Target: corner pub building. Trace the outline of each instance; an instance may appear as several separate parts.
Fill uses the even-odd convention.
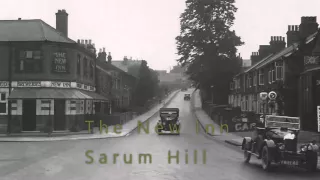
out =
[[[57,131],[78,131],[87,127],[84,121],[92,119],[95,112],[95,103],[109,101],[104,97],[95,92],[95,66],[96,52],[91,40],[80,43],[78,43],[68,38],[68,15],[65,10],[59,10],[56,14],[56,29],[39,19],[29,20],[0,20],[0,64],[0,133],[7,132],[7,128],[12,133],[18,133],[26,131],[50,132]]]

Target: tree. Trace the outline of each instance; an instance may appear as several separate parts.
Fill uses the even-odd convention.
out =
[[[234,4],[235,0],[186,0],[186,8],[180,17],[180,35],[176,37],[178,54],[180,57],[177,61],[183,65],[188,64],[188,68],[187,73],[191,79],[200,85],[200,88],[210,91],[210,87],[214,86],[217,101],[223,103],[226,95],[220,96],[219,92],[228,92],[229,84],[234,74],[240,70],[238,59],[236,55],[237,51],[236,47],[244,44],[234,31],[230,30],[235,19],[234,14],[237,10]]]
[[[142,62],[139,68],[138,75],[138,82],[137,86],[135,90],[134,96],[134,100],[136,105],[141,106],[145,105],[147,101],[155,96],[156,96],[159,82],[157,73],[153,70],[149,68],[146,61],[142,61]]]
[[[128,67],[128,73],[136,77],[139,77],[140,66],[142,65],[139,64],[134,64]]]

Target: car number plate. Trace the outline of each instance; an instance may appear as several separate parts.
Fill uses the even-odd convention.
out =
[[[281,161],[280,163],[284,165],[293,165],[297,166],[299,164],[298,161]]]

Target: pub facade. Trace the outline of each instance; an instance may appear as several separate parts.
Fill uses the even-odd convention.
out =
[[[95,75],[96,53],[94,46],[90,40],[83,40],[76,42],[67,37],[67,22],[68,15],[65,10],[60,10],[56,13],[57,23],[57,29],[55,29],[41,20],[13,20],[8,27],[8,31],[1,34],[0,39],[1,64],[0,71],[0,132],[4,132],[17,133],[26,131],[41,132],[70,131],[78,131],[86,128],[85,120],[90,120],[94,118],[95,110],[95,103],[108,101],[107,97],[102,96],[96,93],[95,84]],[[0,25],[7,22],[5,21],[0,21]]]

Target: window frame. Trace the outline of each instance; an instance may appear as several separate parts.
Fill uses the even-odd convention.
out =
[[[6,92],[0,92],[0,104],[4,104],[5,106],[5,112],[0,112],[0,115],[7,115],[8,113],[8,98],[7,100],[8,93]],[[2,96],[4,94],[5,98],[3,101]]]
[[[28,74],[37,73],[42,73],[43,71],[43,65],[44,57],[43,50],[40,48],[31,49],[27,48],[16,49],[16,55],[17,55],[15,59],[15,72],[18,73],[24,73]],[[31,56],[33,57],[28,57],[28,53],[31,52]],[[37,64],[38,67],[38,70],[36,70],[37,68],[35,68]]]

